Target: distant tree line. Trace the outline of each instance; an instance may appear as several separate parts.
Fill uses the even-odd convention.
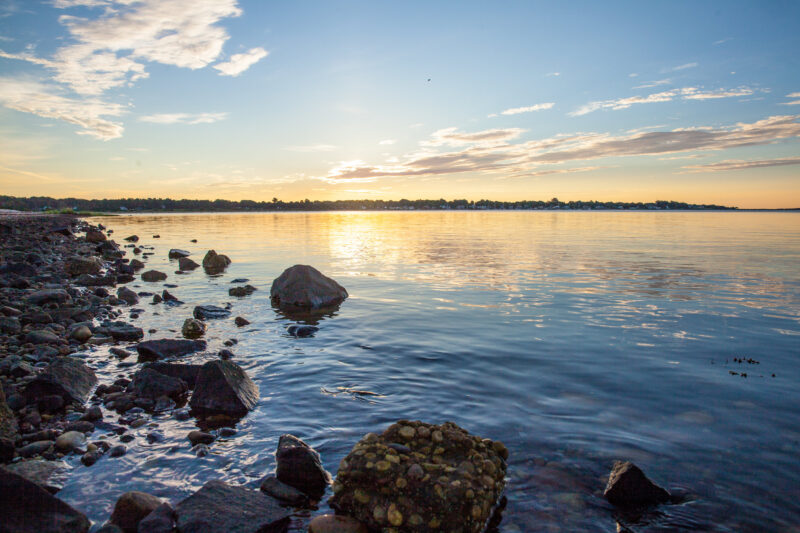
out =
[[[74,198],[24,197],[0,196],[0,208],[27,211],[66,210],[118,213],[124,212],[192,212],[257,211],[327,211],[360,210],[496,210],[566,209],[579,210],[604,209],[639,210],[719,210],[738,209],[734,207],[660,200],[648,203],[636,202],[561,201],[554,197],[550,201],[526,200],[511,202],[487,200],[470,201],[465,199],[447,200],[443,199],[395,200],[316,200],[284,201],[274,198],[270,201],[193,200],[189,199],[148,198],[96,199],[90,200]]]

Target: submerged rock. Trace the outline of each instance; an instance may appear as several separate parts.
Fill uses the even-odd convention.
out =
[[[90,523],[86,516],[79,512],[38,485],[19,475],[2,468],[0,468],[0,523],[0,530],[17,533],[84,533],[88,531]]]
[[[177,249],[170,249],[168,253],[168,257],[171,259],[176,259],[188,257],[192,253],[190,252],[185,250]]]
[[[426,532],[435,531],[457,524],[463,533],[477,533],[483,530],[503,489],[506,467],[507,449],[501,443],[475,437],[451,422],[435,425],[414,421],[398,421],[379,435],[370,433],[360,440],[340,465],[330,503],[332,507],[359,520],[371,529],[394,528],[404,531]]]
[[[225,269],[232,261],[225,255],[217,254],[215,250],[209,250],[202,261],[202,265],[206,272],[212,274],[219,273],[225,270]]]
[[[237,327],[242,327],[250,324],[250,321],[240,316],[236,316],[238,317],[235,317],[234,321]]]
[[[633,463],[616,461],[611,472],[603,495],[609,502],[618,507],[642,507],[664,503],[670,500],[670,493],[654,483]]]
[[[319,328],[315,326],[307,325],[299,325],[295,324],[287,327],[287,333],[292,336],[297,337],[307,337],[311,336],[319,330]]]
[[[319,499],[322,495],[331,481],[330,474],[322,467],[319,453],[299,438],[289,434],[285,434],[280,437],[276,455],[277,466],[276,475],[278,480],[299,490],[313,499]]]
[[[251,294],[257,290],[257,288],[253,286],[248,284],[249,285],[234,287],[229,289],[229,296],[243,297]]]
[[[205,334],[206,329],[206,325],[199,320],[192,318],[187,318],[184,322],[182,326],[182,332],[183,336],[187,338],[192,339],[200,337]]]
[[[66,403],[76,402],[82,404],[86,401],[92,389],[97,382],[97,378],[93,370],[77,359],[69,357],[62,357],[56,359],[52,362],[28,384],[24,394],[30,403],[41,397],[52,395],[60,395]]]
[[[234,417],[242,417],[255,406],[259,399],[259,390],[257,386],[240,366],[230,361],[215,360],[204,364],[200,370],[194,392],[190,401],[190,408],[202,414],[222,414]]]
[[[167,279],[167,274],[159,271],[153,270],[144,272],[141,276],[141,280],[148,282],[155,282],[162,281]]]
[[[148,368],[165,375],[183,380],[187,384],[190,389],[194,389],[198,375],[202,366],[198,364],[184,364],[160,362],[145,363],[144,368]]]
[[[306,265],[296,265],[286,269],[273,283],[269,294],[274,304],[280,307],[295,308],[320,308],[331,307],[339,304],[348,297],[347,290],[332,279],[325,276],[313,267]]]
[[[124,533],[137,533],[139,523],[152,512],[162,504],[161,500],[155,496],[143,492],[135,491],[131,491],[125,493],[120,496],[116,503],[109,522],[120,527]]]
[[[281,507],[278,501],[258,491],[227,484],[221,481],[214,480],[208,482],[198,491],[176,505],[175,510],[177,517],[177,528],[182,533],[230,532],[242,533],[277,533],[286,531],[292,512]]]
[[[117,291],[117,297],[130,305],[134,305],[139,302],[139,298],[137,294],[129,288],[125,287],[120,287]]]
[[[205,349],[207,345],[205,341],[199,340],[169,339],[160,339],[141,342],[136,346],[140,361],[145,360],[154,360],[183,355]]]
[[[281,501],[293,506],[297,507],[306,506],[309,502],[308,497],[301,491],[289,485],[282,482],[275,476],[268,476],[261,481],[260,490]]]
[[[191,259],[187,257],[181,257],[178,261],[180,271],[186,271],[193,270],[199,267],[200,265]]]

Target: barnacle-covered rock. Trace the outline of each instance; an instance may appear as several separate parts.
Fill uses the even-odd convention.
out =
[[[352,516],[372,529],[422,532],[437,531],[457,531],[465,533],[477,533],[483,530],[503,490],[508,451],[502,443],[472,435],[452,422],[436,425],[415,421],[402,420],[390,426],[380,435],[370,433],[363,437],[340,464],[329,504],[341,513]]]

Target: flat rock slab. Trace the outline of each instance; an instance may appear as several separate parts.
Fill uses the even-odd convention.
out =
[[[230,310],[212,305],[206,305],[202,306],[196,306],[193,311],[194,318],[198,320],[219,319],[228,317],[231,313]]]
[[[151,340],[139,343],[136,348],[139,355],[139,361],[149,361],[184,355],[197,351],[205,349],[207,345],[205,341],[199,340],[173,339],[160,339],[156,340]]]
[[[38,485],[19,475],[0,467],[0,531],[19,533],[84,533],[88,531],[90,523],[86,516],[79,512]]]
[[[214,480],[206,483],[200,490],[179,503],[175,508],[177,516],[177,525],[179,533],[201,533],[216,532],[239,533],[281,533],[287,530],[292,512],[280,506],[278,501],[260,492]]]
[[[66,403],[75,402],[82,404],[87,400],[91,391],[97,382],[97,378],[93,370],[77,359],[69,357],[59,357],[52,362],[29,383],[25,391],[26,398],[31,402],[45,396],[54,395],[60,395]]]
[[[110,326],[107,328],[107,332],[115,341],[135,341],[143,338],[144,334],[142,329],[131,325],[122,325],[118,326]]]
[[[190,401],[190,408],[202,414],[222,414],[234,417],[242,417],[257,404],[259,397],[259,390],[257,386],[240,366],[230,361],[215,360],[204,364],[199,373],[193,394]]]
[[[71,469],[69,465],[63,461],[33,460],[15,462],[5,466],[6,469],[29,480],[43,488],[52,494],[57,493],[63,486]]]
[[[283,272],[279,277],[275,279],[271,287],[270,296],[274,304],[282,308],[311,308],[316,309],[336,306],[349,296],[346,289],[334,280],[324,275],[312,266],[304,265],[294,265]]]

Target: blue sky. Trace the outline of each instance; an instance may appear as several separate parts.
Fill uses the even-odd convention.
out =
[[[800,207],[800,2],[286,2],[219,0],[5,0],[0,6],[0,188],[4,194],[94,197],[155,196],[246,199],[411,198],[656,200],[665,199],[755,207]]]

